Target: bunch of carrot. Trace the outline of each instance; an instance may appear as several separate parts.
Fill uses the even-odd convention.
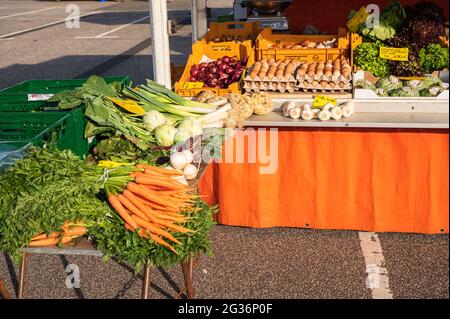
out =
[[[66,222],[61,228],[62,232],[54,232],[48,235],[44,233],[42,233],[32,238],[30,243],[28,246],[32,247],[51,246],[55,246],[59,244],[65,244],[69,243],[75,239],[81,237],[87,233],[87,229],[82,222],[72,223]]]
[[[186,216],[181,212],[193,210],[192,204],[196,197],[190,188],[177,180],[175,179],[183,174],[176,171],[148,165],[142,165],[138,164],[135,169],[140,170],[129,174],[133,179],[119,195],[112,192],[108,195],[109,202],[114,209],[125,222],[126,229],[130,231],[136,231],[142,238],[150,238],[156,243],[165,247],[177,254],[177,251],[166,241],[170,241],[176,244],[182,244],[170,233],[188,233],[193,231],[181,225],[189,221],[189,217]]]

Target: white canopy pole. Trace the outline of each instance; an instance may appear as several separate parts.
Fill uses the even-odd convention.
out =
[[[167,5],[167,0],[149,0],[150,7],[151,23],[152,54],[153,62],[154,80],[158,83],[165,86],[170,89],[171,87],[170,64],[170,56],[169,39],[168,28]]]
[[[207,19],[206,0],[191,0],[191,10],[192,30],[193,43],[199,39],[203,38],[207,31]]]

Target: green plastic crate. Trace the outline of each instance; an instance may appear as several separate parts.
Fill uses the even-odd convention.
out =
[[[0,112],[19,112],[42,111],[48,108],[55,108],[57,107],[56,103],[49,103],[45,101],[52,94],[67,90],[72,90],[81,86],[85,83],[87,79],[70,79],[68,80],[32,80],[26,81],[0,91]],[[123,76],[118,77],[106,77],[104,78],[107,83],[110,83],[118,81],[127,84],[131,83],[129,77]]]
[[[29,143],[41,146],[55,138],[57,145],[60,149],[69,149],[81,157],[87,153],[88,143],[86,139],[80,139],[78,135],[81,133],[77,131],[79,125],[73,119],[73,114],[65,112],[5,112],[0,114],[0,150],[4,150],[13,147],[17,149]],[[83,115],[81,108],[79,113]]]
[[[84,113],[85,106],[83,105],[72,110],[58,111],[56,103],[54,104],[49,103],[44,100],[36,101],[29,101],[29,94],[53,94],[65,90],[70,90],[82,86],[86,79],[76,79],[74,80],[30,80],[0,91],[0,125],[4,122],[3,118],[16,119],[20,122],[24,115],[28,113],[33,113],[32,119],[39,119],[35,122],[34,127],[39,130],[37,123],[47,123],[47,119],[51,121],[56,117],[64,115],[68,115],[66,127],[68,135],[73,140],[69,141],[62,139],[61,148],[70,149],[81,158],[89,153],[90,148],[95,144],[95,139],[84,139],[84,131],[86,120]],[[106,77],[104,78],[107,83],[118,81],[127,84],[131,83],[129,77],[121,76],[123,77]],[[24,134],[25,138],[30,135]],[[0,135],[0,141],[3,139]]]

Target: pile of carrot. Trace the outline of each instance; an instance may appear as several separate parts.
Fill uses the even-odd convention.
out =
[[[130,174],[134,181],[129,182],[124,190],[119,194],[109,193],[108,198],[109,202],[114,209],[125,222],[125,228],[130,231],[137,231],[138,235],[144,238],[150,238],[156,243],[165,247],[178,254],[174,248],[168,241],[177,244],[182,244],[171,233],[187,233],[193,231],[181,225],[189,221],[189,217],[186,216],[181,212],[193,210],[192,204],[196,197],[190,188],[175,179],[183,174],[176,171],[148,165],[137,164],[136,167],[139,171]]]
[[[81,237],[87,233],[87,229],[81,222],[73,223],[66,222],[61,228],[62,232],[54,232],[48,235],[44,233],[39,234],[32,238],[30,244],[27,246],[31,247],[54,246],[61,244],[67,244],[77,238]]]

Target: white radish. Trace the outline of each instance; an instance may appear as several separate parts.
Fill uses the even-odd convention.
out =
[[[194,179],[197,175],[198,172],[197,167],[192,164],[188,164],[184,167],[183,172],[183,173],[185,177],[187,180]]]
[[[189,164],[193,162],[193,153],[189,150],[185,150],[182,152],[185,156],[186,160],[186,164]]]
[[[171,154],[170,159],[171,166],[175,169],[182,169],[188,164],[186,160],[186,155],[183,153],[185,152],[175,152]]]

